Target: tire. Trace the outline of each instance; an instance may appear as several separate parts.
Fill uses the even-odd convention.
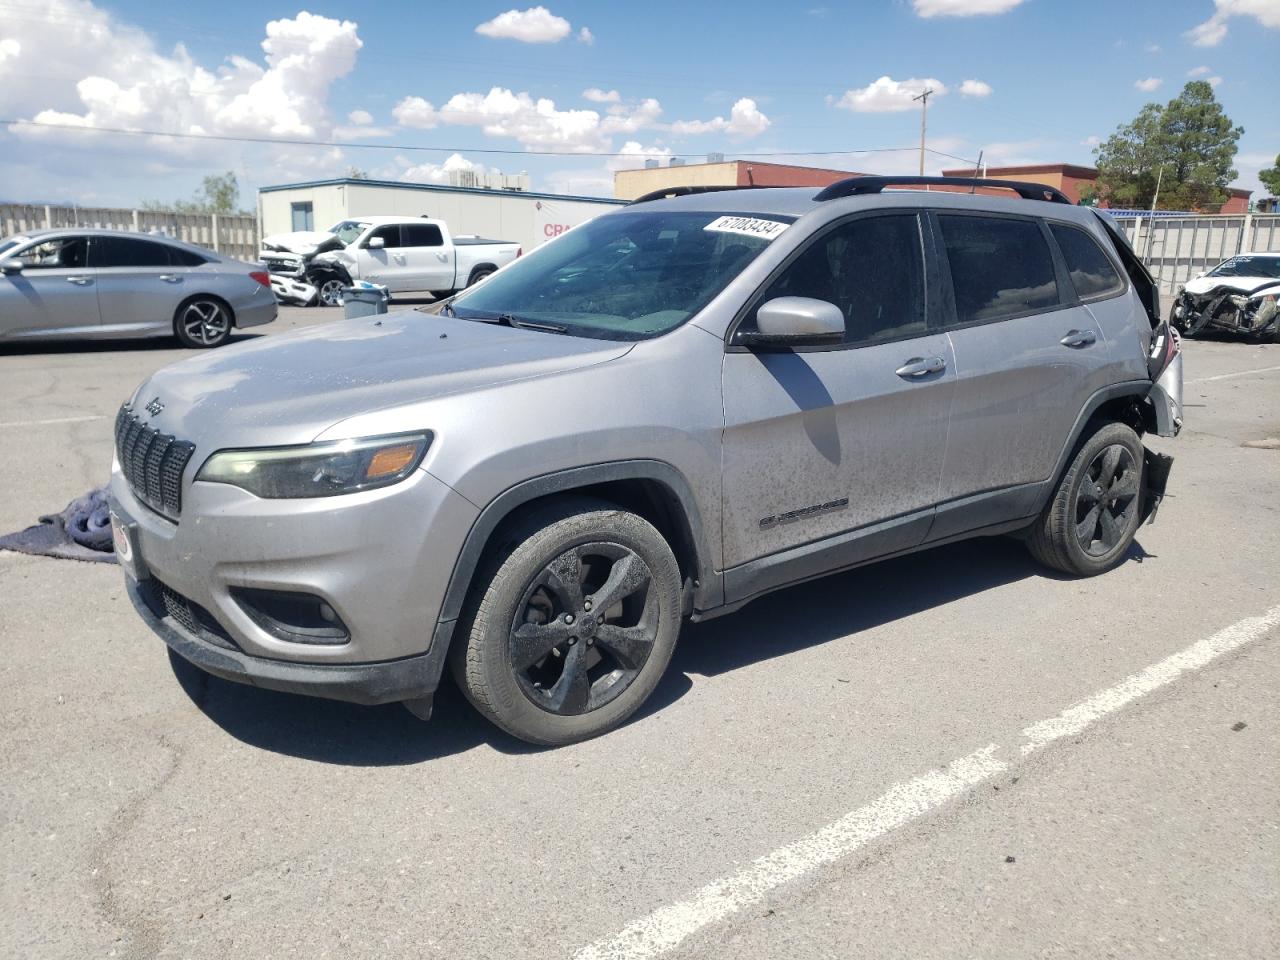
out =
[[[681,625],[681,580],[678,565],[667,542],[648,521],[605,501],[573,497],[551,502],[529,514],[502,538],[508,549],[496,551],[480,569],[450,655],[454,675],[469,701],[487,718],[513,736],[535,745],[556,746],[588,739],[618,727],[650,696],[670,660]]]
[[[467,284],[468,287],[473,286],[486,278],[496,272],[493,268],[483,267],[473,272]]]
[[[1080,445],[1047,506],[1030,530],[1027,543],[1032,555],[1043,565],[1074,576],[1095,576],[1113,567],[1125,556],[1141,522],[1145,457],[1145,450],[1137,434],[1126,424],[1109,423],[1100,427]]]
[[[178,307],[174,317],[174,331],[177,338],[185,347],[196,349],[207,349],[223,345],[230,336],[234,323],[233,315],[229,307],[222,300],[209,296],[196,296],[185,301]]]

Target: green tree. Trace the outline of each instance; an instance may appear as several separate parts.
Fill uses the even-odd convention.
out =
[[[361,180],[368,180],[369,178],[367,172],[356,166],[350,166],[345,176],[350,179]]]
[[[143,205],[144,210],[184,213],[217,214],[233,214],[239,211],[239,192],[238,179],[233,171],[229,170],[221,174],[209,174],[203,178],[201,187],[191,201],[146,201]]]
[[[1243,127],[1234,127],[1215,98],[1211,84],[1204,81],[1191,81],[1167,105],[1147,104],[1132,122],[1122,125],[1096,150],[1100,192],[1113,206],[1149,208],[1160,181],[1158,206],[1163,209],[1203,209],[1227,200],[1226,188],[1238,173],[1232,166]]]
[[[1276,158],[1275,163],[1272,167],[1263,169],[1259,171],[1259,178],[1269,192],[1271,196],[1280,196],[1280,153]]]

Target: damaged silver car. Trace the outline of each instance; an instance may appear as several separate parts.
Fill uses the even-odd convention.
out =
[[[1187,337],[1194,337],[1210,328],[1247,335],[1261,342],[1280,342],[1280,324],[1277,320],[1277,301],[1280,296],[1280,253],[1242,253],[1225,261],[1186,284],[1175,298],[1169,322]]]

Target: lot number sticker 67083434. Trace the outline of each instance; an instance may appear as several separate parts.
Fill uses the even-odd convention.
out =
[[[705,231],[724,232],[752,236],[771,241],[787,229],[790,224],[764,219],[741,216],[722,216],[703,227]]]

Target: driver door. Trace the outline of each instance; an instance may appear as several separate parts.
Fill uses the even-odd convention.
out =
[[[401,232],[398,224],[378,226],[361,242],[356,256],[360,279],[387,286],[393,293],[412,288],[405,286],[407,272],[404,268],[404,257],[401,249]],[[380,238],[384,245],[379,249],[369,245],[374,238]]]
[[[9,255],[23,265],[20,273],[0,276],[0,336],[32,336],[94,334],[99,333],[100,323],[96,270],[88,268],[88,238],[83,235],[65,235],[35,241]]]
[[[767,588],[920,544],[928,532],[939,490],[955,377],[949,339],[930,326],[921,217],[911,212],[857,217],[837,224],[812,239],[755,300],[739,331],[754,329],[754,309],[777,296],[802,296],[835,303],[846,317],[844,341],[833,345],[766,350],[730,346],[724,360],[723,527],[728,599],[741,599]]]

